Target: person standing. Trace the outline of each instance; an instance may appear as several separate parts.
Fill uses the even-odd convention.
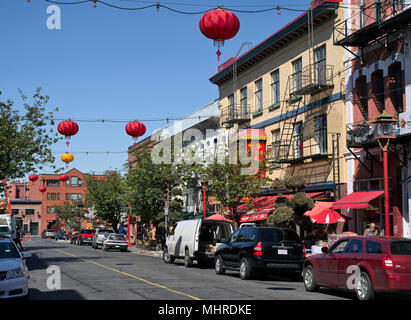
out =
[[[19,247],[20,251],[22,251],[25,249],[22,246],[21,241],[21,237],[22,231],[20,228],[18,231],[17,229],[15,242],[18,247]]]
[[[372,222],[366,230],[365,228],[364,235],[365,236],[374,236],[378,235],[378,231],[374,222]]]

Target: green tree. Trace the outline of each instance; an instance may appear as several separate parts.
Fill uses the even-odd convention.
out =
[[[14,108],[14,102],[10,100],[4,102],[0,101],[0,179],[5,179],[9,180],[22,178],[28,173],[36,169],[42,169],[44,165],[49,165],[55,169],[54,163],[55,159],[50,148],[52,144],[56,143],[59,139],[58,133],[54,131],[54,112],[58,111],[57,108],[51,111],[47,111],[46,106],[49,100],[49,96],[40,94],[42,89],[38,88],[33,95],[33,101],[29,102],[27,97],[19,90],[25,112],[23,115],[19,113],[18,109]],[[4,190],[4,186],[0,183],[0,192]]]
[[[260,167],[260,171],[253,175],[243,175],[242,170],[245,166],[239,163],[235,164],[231,164],[227,158],[226,161],[222,164],[216,161],[204,170],[207,181],[209,181],[209,189],[215,196],[217,200],[221,202],[222,206],[229,208],[234,220],[236,230],[238,228],[240,217],[237,212],[237,207],[245,202],[243,199],[248,199],[249,204],[253,198],[257,197],[264,187],[267,186],[270,179],[263,174],[264,170],[263,165]]]
[[[90,175],[86,175],[86,179],[87,190],[85,198],[86,198],[86,206],[94,208],[96,217],[111,225],[112,228],[116,231],[121,219],[121,214],[127,210],[127,202],[126,183],[125,178],[118,173],[114,172],[102,178],[94,177]]]
[[[85,206],[81,201],[65,201],[63,205],[54,207],[54,212],[56,217],[58,228],[64,224],[66,227],[66,229],[72,229],[70,230],[78,229],[80,225],[82,220],[85,218],[86,210],[84,210]]]

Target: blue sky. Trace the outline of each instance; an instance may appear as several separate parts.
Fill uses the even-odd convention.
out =
[[[59,107],[56,118],[119,119],[131,120],[171,118],[182,117],[218,98],[218,88],[207,80],[217,72],[218,65],[235,55],[243,42],[249,41],[256,45],[302,13],[282,10],[280,16],[274,11],[256,14],[236,13],[240,21],[240,29],[236,37],[225,42],[219,62],[212,41],[201,34],[198,24],[202,15],[182,15],[161,8],[159,13],[155,8],[135,12],[113,9],[97,3],[97,8],[93,8],[91,3],[75,5],[60,5],[62,30],[48,30],[46,22],[49,15],[46,11],[50,4],[43,0],[0,0],[0,89],[2,93],[0,100],[13,99],[17,108],[21,106],[17,89],[21,88],[28,97],[38,87],[43,87],[43,93],[50,96],[49,108]],[[127,159],[127,148],[134,142],[125,132],[125,123],[100,123],[78,122],[80,128],[78,134],[71,139],[70,150],[76,158],[70,165],[84,172],[103,172],[109,169],[122,169]],[[172,8],[184,11],[201,11],[211,8],[191,5],[177,5],[181,3],[217,5],[244,10],[253,10],[280,5],[286,7],[288,2],[281,0],[277,2],[262,0],[210,1],[176,0],[172,2],[161,2]],[[135,7],[149,5],[148,1],[120,0],[105,0],[105,2],[121,6]],[[59,152],[67,151],[66,142],[62,140],[52,147],[59,165],[63,165]],[[145,121],[147,131],[145,137],[155,130],[166,125],[165,121]],[[288,6],[297,9],[306,9],[310,1],[301,0]],[[125,152],[123,153],[97,154],[76,154],[76,152]]]

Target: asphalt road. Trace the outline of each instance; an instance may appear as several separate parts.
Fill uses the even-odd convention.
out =
[[[170,265],[164,264],[160,258],[129,252],[112,251],[108,252],[94,249],[89,246],[80,246],[58,241],[36,238],[24,243],[25,250],[32,253],[32,258],[27,262],[30,277],[29,284],[29,300],[159,300],[266,300],[331,300],[354,299],[353,294],[329,289],[323,289],[317,293],[306,293],[302,281],[292,281],[280,277],[259,278],[251,280],[241,280],[236,272],[227,272],[226,275],[216,276],[214,269],[199,268],[196,264],[191,268],[185,268],[181,259]],[[57,275],[56,270],[60,270],[61,279],[60,288],[55,280]]]

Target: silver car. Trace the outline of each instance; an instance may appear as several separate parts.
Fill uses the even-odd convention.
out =
[[[11,298],[28,298],[28,271],[25,260],[31,257],[31,254],[26,252],[20,252],[18,248],[10,238],[5,236],[0,236],[0,299]]]
[[[108,251],[110,249],[119,249],[125,253],[128,249],[128,242],[126,238],[123,234],[115,234],[113,233],[103,240],[102,248],[104,251]]]
[[[92,247],[96,249],[103,244],[103,240],[109,236],[111,234],[116,232],[111,228],[107,228],[103,227],[104,228],[96,228],[96,230],[92,240]]]

